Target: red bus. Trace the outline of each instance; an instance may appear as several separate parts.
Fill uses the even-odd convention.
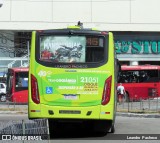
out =
[[[124,87],[126,91],[126,94],[124,98],[125,101],[135,100],[146,99],[151,98],[160,97],[160,66],[154,65],[142,65],[130,66],[122,65],[121,67],[121,71],[120,78],[118,82],[121,83]]]
[[[10,68],[8,69],[7,78],[7,92],[6,90],[7,94],[5,95],[7,95],[7,99],[12,102],[19,103],[27,103],[28,101],[28,77],[29,69],[27,68],[21,67],[17,67],[19,68]]]

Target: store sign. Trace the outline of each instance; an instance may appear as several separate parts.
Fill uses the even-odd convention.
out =
[[[118,40],[116,41],[115,39],[115,46],[117,50],[116,51],[117,54],[160,54],[160,41],[153,41],[149,40],[141,41],[122,41]]]

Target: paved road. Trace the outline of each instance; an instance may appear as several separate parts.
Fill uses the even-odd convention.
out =
[[[142,118],[124,117],[117,117],[116,124],[116,130],[115,134],[159,134],[160,132],[160,126],[159,128],[160,123],[160,119],[148,118]],[[84,133],[86,132],[82,130],[83,135],[82,136],[80,135],[78,136],[79,132],[78,134],[74,133],[77,132],[77,128],[75,129],[72,128],[72,130],[68,130],[68,132],[63,132],[63,130],[61,131],[61,135],[56,138],[57,139],[63,139],[64,136],[66,139],[66,135],[69,138],[73,136],[74,137],[73,135],[77,136],[78,140],[80,136],[80,139],[91,139],[96,140],[98,137],[98,139],[102,139],[106,140],[108,136],[109,137],[113,135],[114,134],[106,134],[108,135],[97,137],[99,136],[94,136],[93,134],[89,134],[89,131],[88,133],[87,131],[85,136]],[[87,134],[88,134],[90,135],[88,137]]]
[[[115,134],[132,134],[130,135],[138,134],[150,134],[150,135],[154,134],[158,134],[160,133],[160,129],[159,125],[160,123],[160,119],[148,118],[142,118],[124,117],[119,117],[118,115],[116,122],[116,130]],[[74,143],[76,139],[76,142],[79,143],[101,143],[138,143],[136,142],[143,143],[156,143],[160,142],[160,140],[156,141],[158,140],[150,141],[152,140],[137,140],[139,141],[133,140],[111,140],[117,137],[113,134],[108,134],[103,136],[99,136],[88,132],[82,131],[80,131],[84,134],[80,134],[78,135],[77,129],[73,129],[75,130],[68,130],[68,132],[64,132],[62,131],[60,136],[55,138],[52,138],[51,143]],[[125,136],[127,139],[126,135]],[[141,135],[139,136],[142,137]]]
[[[147,134],[153,134],[160,133],[160,119],[158,118],[147,118],[129,117],[125,117],[117,116],[116,119],[116,130],[115,134]],[[18,120],[28,120],[28,115],[26,114],[20,114],[16,115],[12,114],[0,114],[0,123],[3,123],[3,121]],[[105,135],[104,137],[100,137],[102,138],[106,138]],[[72,129],[74,130],[73,127]],[[63,139],[63,136],[62,137]]]
[[[3,123],[4,121],[7,122],[13,120],[13,121],[22,120],[28,120],[28,114],[0,114],[0,123]]]
[[[116,130],[115,134],[132,134],[130,135],[137,134],[151,134],[149,135],[155,134],[159,134],[160,132],[160,126],[159,128],[160,123],[160,119],[158,118],[147,118],[123,117],[117,116],[116,123]],[[73,128],[68,128],[64,132],[62,128],[58,129],[60,130],[60,133],[52,138],[51,142],[64,143],[62,142],[74,143],[76,139],[77,140],[76,142],[78,143],[83,141],[83,143],[85,142],[89,143],[90,142],[107,142],[114,143],[118,141],[109,140],[111,141],[107,140],[109,139],[107,138],[112,139],[115,137],[114,134],[110,134],[104,135],[101,136],[85,130],[80,127],[80,129],[77,125],[76,128],[72,127]],[[6,122],[12,120],[28,120],[27,114],[19,115],[10,115],[0,114],[0,123]],[[145,141],[137,141],[139,142],[143,142],[145,143],[152,142],[147,140]],[[128,141],[124,140],[123,142],[131,143],[134,141]],[[151,141],[157,143],[158,141]],[[122,142],[120,141],[119,141],[120,143]],[[79,132],[80,130],[80,134]]]

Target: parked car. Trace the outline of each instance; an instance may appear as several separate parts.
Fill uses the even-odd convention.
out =
[[[5,102],[6,100],[6,84],[4,83],[0,83],[0,102]]]

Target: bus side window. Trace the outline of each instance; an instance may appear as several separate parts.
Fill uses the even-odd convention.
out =
[[[146,71],[142,71],[140,74],[140,82],[147,82],[145,81],[149,80],[149,76],[147,72]]]
[[[16,87],[19,87],[19,78],[17,76],[15,82]]]
[[[28,87],[28,78],[23,78],[21,79],[22,87]]]
[[[22,87],[22,78],[18,78],[18,87]]]
[[[15,76],[15,87],[21,87],[22,86],[21,79],[18,73],[16,73]]]

